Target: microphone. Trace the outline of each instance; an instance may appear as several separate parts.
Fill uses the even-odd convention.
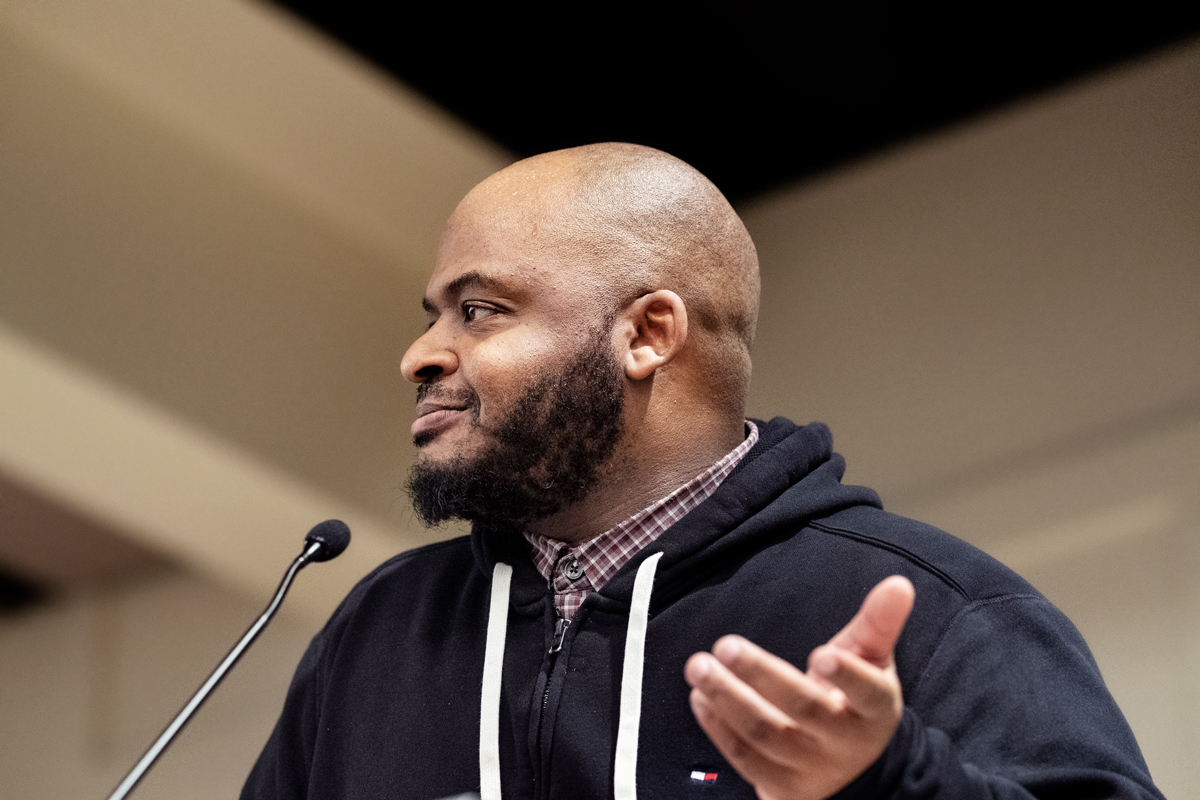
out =
[[[316,562],[322,562],[330,560],[341,554],[348,546],[351,534],[347,525],[339,520],[331,519],[323,522],[312,528],[305,537],[306,553],[310,546],[316,543],[321,547],[311,556],[310,560]]]
[[[340,555],[349,544],[350,530],[344,522],[331,518],[313,527],[305,537],[303,551],[292,563],[286,572],[274,596],[264,611],[233,648],[108,798],[108,800],[123,800],[136,786],[177,735],[270,621],[281,604],[296,574],[309,563],[327,561]]]

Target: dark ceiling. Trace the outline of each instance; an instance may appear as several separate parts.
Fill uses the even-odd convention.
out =
[[[286,7],[521,156],[594,141],[619,140],[650,144],[678,155],[708,174],[734,201],[826,169],[1116,63],[1200,33],[1200,4],[1151,2],[1067,7],[959,4],[940,9],[900,4],[691,3],[685,7],[650,4],[424,4],[414,7],[343,0],[277,0]]]

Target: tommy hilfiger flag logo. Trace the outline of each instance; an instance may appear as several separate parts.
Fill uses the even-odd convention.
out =
[[[714,783],[717,779],[718,776],[716,772],[708,772],[697,770],[691,772],[690,776],[692,783],[709,784]]]

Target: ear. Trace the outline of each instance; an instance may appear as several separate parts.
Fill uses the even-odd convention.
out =
[[[656,370],[672,360],[681,350],[687,338],[688,326],[686,309],[681,297],[669,290],[657,290],[640,297],[628,306],[622,315],[626,323],[627,349],[623,355],[623,363],[626,374],[631,380],[639,381],[651,376]]]

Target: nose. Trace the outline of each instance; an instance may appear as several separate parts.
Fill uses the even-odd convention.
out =
[[[458,369],[458,357],[439,329],[440,325],[435,324],[413,343],[402,358],[401,371],[406,379],[417,384],[425,383],[441,376],[450,374]]]

